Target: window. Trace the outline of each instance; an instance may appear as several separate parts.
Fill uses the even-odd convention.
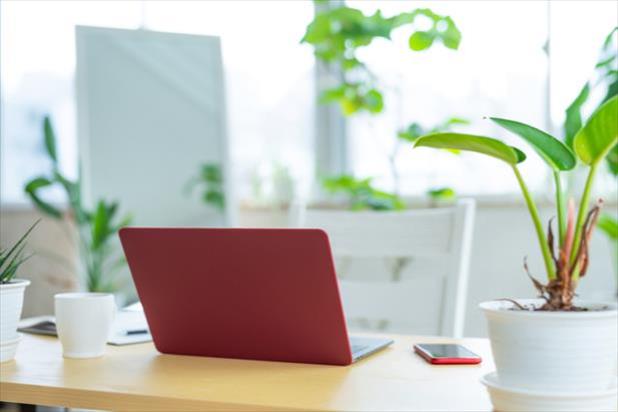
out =
[[[439,45],[423,52],[411,52],[407,46],[408,28],[396,30],[392,41],[376,41],[359,54],[377,76],[385,93],[385,112],[377,116],[362,114],[347,118],[347,148],[338,147],[336,136],[314,138],[315,88],[312,48],[299,42],[314,14],[314,3],[307,1],[92,1],[88,2],[54,1],[2,2],[0,7],[2,64],[0,72],[2,113],[1,169],[0,196],[3,202],[23,202],[22,185],[27,179],[48,168],[41,140],[40,122],[44,113],[53,116],[59,140],[61,168],[71,177],[77,174],[77,145],[73,78],[75,62],[74,28],[75,24],[136,29],[140,27],[156,30],[221,36],[225,68],[230,145],[239,197],[268,201],[278,196],[275,182],[294,181],[306,186],[315,179],[315,152],[328,153],[347,151],[348,169],[360,177],[373,176],[378,187],[390,190],[395,186],[388,157],[396,143],[397,131],[414,121],[429,127],[452,116],[468,119],[471,123],[456,130],[497,136],[519,146],[524,144],[482,117],[492,115],[526,121],[559,135],[565,109],[586,80],[590,79],[603,39],[616,24],[615,3],[603,1],[540,2],[502,1],[348,1],[368,15],[378,8],[387,16],[424,6],[453,18],[463,35],[460,49],[454,52]],[[410,148],[404,144],[396,161],[402,195],[420,194],[432,187],[452,186],[461,194],[507,194],[519,190],[510,171],[487,157]],[[532,154],[521,169],[532,190],[542,191],[547,180],[546,169],[538,157]],[[606,191],[615,187],[614,179],[600,177],[599,183]],[[595,105],[584,107],[587,114]]]
[[[512,1],[490,2],[477,1],[383,2],[349,1],[348,5],[361,9],[367,16],[380,7],[385,17],[426,6],[439,14],[450,15],[463,33],[460,48],[456,52],[437,45],[423,52],[413,52],[406,46],[410,31],[403,27],[394,32],[392,42],[376,41],[363,50],[362,58],[376,75],[385,94],[385,111],[378,115],[362,114],[348,118],[348,137],[352,171],[359,177],[375,176],[375,184],[392,191],[394,184],[388,158],[396,144],[396,132],[414,121],[426,126],[432,126],[452,116],[470,120],[469,126],[460,126],[454,130],[499,137],[519,147],[526,144],[482,117],[495,116],[521,120],[560,135],[565,109],[592,74],[603,40],[616,24],[615,4],[611,2],[577,1],[573,2],[528,2]],[[472,154],[454,154],[423,149],[413,150],[408,143],[400,152],[397,162],[400,179],[400,192],[404,194],[420,194],[431,187],[451,186],[463,194],[505,194],[519,190],[510,170],[485,157]],[[546,186],[546,167],[536,155],[531,155],[521,168],[531,188],[540,191]],[[546,53],[548,37],[551,41],[550,55]]]
[[[136,28],[140,22],[140,3],[122,2],[71,2],[28,1],[24,2],[0,2],[1,31],[0,35],[1,65],[0,69],[2,118],[1,127],[1,202],[24,202],[22,188],[27,179],[49,169],[42,142],[41,127],[43,115],[50,114],[55,122],[61,168],[68,176],[75,177],[77,173],[77,155],[73,76],[75,64],[74,27],[77,24],[126,28]]]
[[[2,124],[2,202],[23,202],[22,185],[27,179],[47,168],[41,137],[41,118],[47,112],[53,117],[59,140],[61,166],[71,176],[76,176],[77,160],[73,79],[75,62],[74,25],[89,25],[135,29],[142,27],[153,30],[221,36],[226,78],[228,125],[232,156],[241,197],[270,197],[273,190],[264,184],[283,175],[304,183],[313,175],[313,122],[314,90],[313,57],[310,49],[299,45],[305,27],[314,15],[312,2],[246,1],[166,1],[116,2],[31,1],[25,2],[2,2],[1,16],[2,64],[1,70],[3,119]]]

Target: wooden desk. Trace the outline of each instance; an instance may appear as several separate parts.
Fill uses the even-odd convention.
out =
[[[60,342],[55,338],[24,335],[15,360],[0,364],[0,401],[81,408],[117,410],[329,410],[484,411],[491,410],[489,397],[478,379],[485,373],[494,369],[488,341],[483,339],[467,339],[459,341],[440,338],[396,336],[394,346],[348,367],[344,367],[163,355],[158,353],[151,344],[116,347],[108,346],[106,356],[97,359],[81,360],[62,359]],[[431,366],[411,351],[412,345],[419,342],[461,342],[484,358],[482,365]]]

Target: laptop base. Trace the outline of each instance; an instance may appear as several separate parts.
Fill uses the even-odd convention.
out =
[[[350,339],[350,345],[352,353],[353,363],[368,356],[376,352],[385,348],[393,343],[392,339],[351,336]]]

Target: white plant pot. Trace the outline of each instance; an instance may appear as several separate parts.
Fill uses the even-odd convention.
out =
[[[543,390],[515,389],[502,385],[495,373],[489,373],[482,378],[481,382],[487,386],[494,409],[501,412],[554,412],[558,411],[565,412],[588,412],[593,411],[597,412],[616,411],[617,399],[617,388],[615,382],[613,386],[602,391],[592,392],[548,392]]]
[[[611,387],[617,372],[618,316],[617,305],[613,303],[601,303],[578,301],[576,305],[590,309],[583,312],[557,312],[510,310],[515,306],[509,301],[490,301],[480,305],[488,321],[490,341],[500,384],[507,387],[523,389],[541,390],[549,392],[588,391],[603,391]],[[541,306],[544,301],[540,299],[518,299],[517,302],[523,305]]]
[[[0,362],[8,361],[14,357],[15,350],[13,349],[7,349],[4,347],[15,345],[15,349],[19,338],[17,331],[17,325],[20,319],[22,310],[25,288],[30,284],[30,280],[15,279],[10,282],[5,284],[0,284],[0,344],[3,348],[0,357]]]

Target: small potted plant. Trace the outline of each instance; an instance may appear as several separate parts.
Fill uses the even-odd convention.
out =
[[[482,303],[481,307],[488,320],[490,338],[500,383],[512,387],[558,392],[604,391],[611,387],[616,373],[617,351],[617,311],[614,303],[584,301],[576,299],[576,288],[586,273],[590,259],[589,243],[602,206],[602,200],[591,202],[591,192],[596,173],[603,160],[618,142],[618,97],[613,97],[598,108],[575,136],[573,150],[556,138],[534,127],[515,121],[497,118],[490,118],[497,124],[524,139],[551,168],[555,185],[557,230],[553,230],[554,218],[550,219],[546,233],[534,201],[518,168],[518,164],[525,160],[526,156],[521,150],[490,137],[453,133],[439,133],[423,136],[416,141],[415,147],[426,147],[477,152],[499,159],[511,167],[518,182],[534,225],[544,263],[547,281],[543,282],[528,273],[539,295],[539,299],[513,299]],[[562,188],[562,175],[576,167],[578,158],[589,170],[577,212],[573,199],[567,201]]]
[[[31,255],[24,256],[24,250],[27,237],[38,223],[38,221],[33,224],[15,244],[9,249],[0,249],[0,362],[11,360],[15,354],[19,340],[19,336],[17,333],[17,324],[20,318],[22,309],[25,288],[30,284],[29,280],[15,278],[17,272],[19,268]]]

